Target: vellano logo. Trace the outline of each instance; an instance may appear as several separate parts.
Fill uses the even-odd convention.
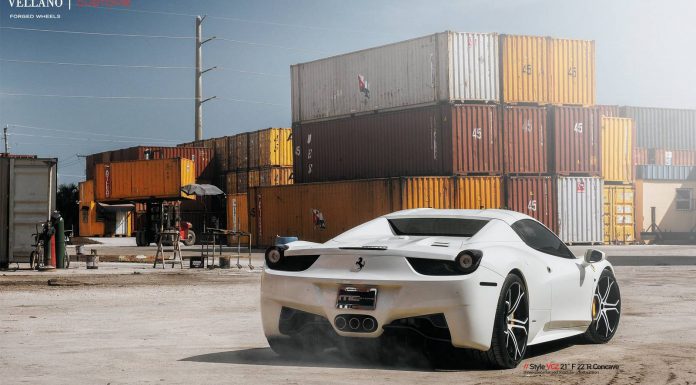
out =
[[[8,0],[11,7],[15,8],[61,8],[65,2],[63,0]],[[68,10],[71,6],[71,0],[67,0]]]

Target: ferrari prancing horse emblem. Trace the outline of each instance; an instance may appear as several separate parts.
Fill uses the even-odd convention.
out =
[[[361,257],[359,257],[356,261],[353,268],[350,270],[353,272],[357,272],[361,271],[364,267],[365,266],[365,262],[363,258]]]

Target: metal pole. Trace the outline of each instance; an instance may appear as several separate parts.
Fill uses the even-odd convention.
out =
[[[8,128],[7,124],[4,128],[3,132],[4,146],[4,152],[7,154],[9,154],[9,149],[7,135]]]
[[[201,25],[203,20],[200,16],[196,16],[196,34],[195,81],[195,140],[197,141],[202,140],[202,63],[202,48],[201,35],[202,29]]]

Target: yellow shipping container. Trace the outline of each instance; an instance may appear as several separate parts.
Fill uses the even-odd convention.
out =
[[[531,103],[546,104],[549,100],[549,81],[548,38],[535,36],[501,35],[502,89],[503,101],[507,103]]]
[[[601,119],[602,177],[607,181],[631,183],[634,178],[633,154],[635,135],[635,131],[633,120],[629,118],[605,117],[604,115]]]
[[[260,170],[259,175],[260,183],[259,181],[259,186],[271,186],[292,184],[293,182],[292,175],[293,171],[293,167],[274,167]]]
[[[291,132],[291,128],[269,128],[264,130],[259,131],[258,135],[259,149],[259,167],[284,166],[292,166],[292,141],[290,138]]]
[[[605,185],[603,191],[603,196],[604,208],[603,212],[604,222],[604,242],[608,244],[626,244],[635,242],[635,188],[631,185]]]
[[[455,207],[461,209],[496,209],[502,207],[502,197],[501,178],[492,176],[480,177],[458,177],[455,179],[456,191],[456,203]]]
[[[95,200],[101,202],[130,200],[130,201],[150,199],[176,199],[180,198],[195,199],[195,196],[182,193],[181,187],[195,182],[195,165],[192,160],[180,158],[166,159],[119,162],[97,164],[95,170]]]
[[[266,246],[273,243],[275,236],[293,235],[307,241],[324,242],[349,229],[374,218],[398,210],[422,207],[443,208],[480,208],[481,205],[492,208],[500,207],[500,177],[416,177],[408,178],[378,179],[263,187],[252,188],[249,192],[249,203],[250,223],[255,245]]]
[[[550,38],[549,46],[550,50],[549,56],[550,62],[550,91],[549,102],[553,104],[576,105],[590,106],[596,104],[595,41]]]

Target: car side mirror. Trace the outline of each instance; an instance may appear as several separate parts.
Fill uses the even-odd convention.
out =
[[[605,259],[607,255],[603,252],[599,250],[593,249],[588,249],[585,253],[584,257],[584,261],[589,264],[599,262]]]

